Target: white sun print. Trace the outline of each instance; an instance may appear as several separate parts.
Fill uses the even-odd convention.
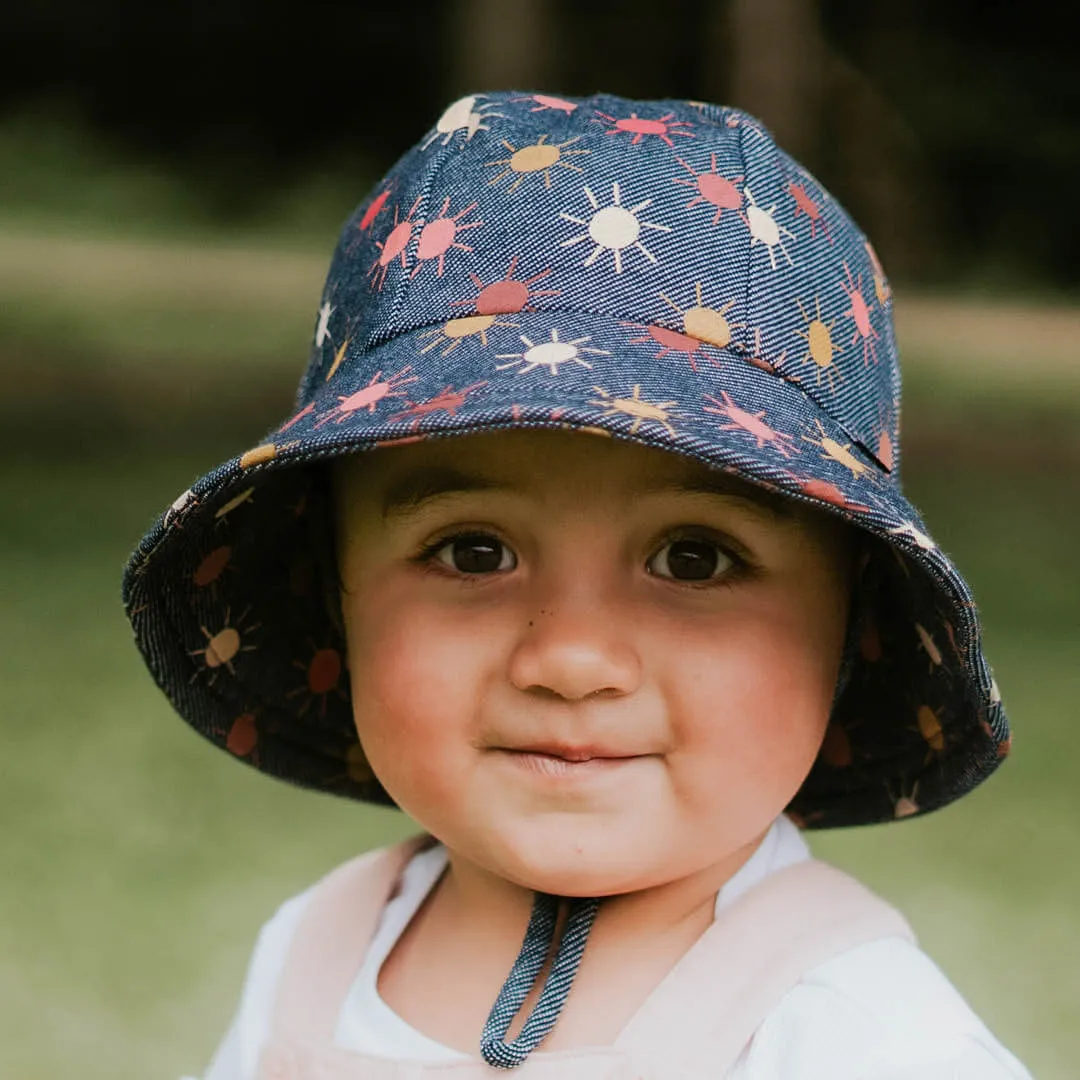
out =
[[[518,373],[523,374],[540,367],[546,367],[552,376],[559,375],[559,365],[571,361],[591,370],[592,365],[583,359],[580,354],[611,355],[607,350],[585,347],[584,343],[590,340],[589,336],[567,341],[560,340],[557,328],[550,331],[550,340],[536,344],[524,335],[520,336],[520,340],[528,348],[524,353],[496,355],[497,360],[510,360],[511,363],[496,365],[496,371],[515,367],[519,364],[523,365]]]
[[[315,347],[321,349],[328,337],[330,337],[329,326],[329,320],[335,309],[327,300],[319,307],[317,328],[315,334]]]
[[[910,521],[906,521],[899,527],[886,530],[894,535],[909,537],[921,550],[932,551],[937,547],[935,540],[917,528]]]
[[[646,208],[653,200],[647,199],[629,208],[622,207],[618,181],[612,184],[612,205],[601,208],[596,198],[588,187],[584,187],[585,194],[594,211],[588,222],[565,212],[559,213],[562,219],[587,227],[587,231],[562,242],[561,247],[568,247],[591,239],[595,246],[584,262],[584,266],[591,266],[604,250],[612,250],[616,274],[622,272],[622,250],[631,246],[637,249],[651,262],[655,264],[657,258],[638,240],[642,227],[670,233],[670,227],[641,220],[637,216],[638,212]]]
[[[425,150],[441,135],[445,136],[442,141],[443,146],[448,145],[456,132],[466,131],[465,142],[469,142],[478,131],[486,131],[491,129],[483,121],[492,117],[505,118],[502,114],[490,111],[496,105],[481,103],[477,109],[477,104],[481,95],[470,95],[459,99],[446,108],[436,123],[434,131],[420,149]]]
[[[781,233],[794,240],[796,235],[775,221],[772,215],[775,210],[775,204],[766,211],[757,205],[748,186],[743,189],[749,204],[743,219],[751,233],[751,247],[760,242],[766,246],[772,270],[777,269],[773,248],[778,246],[790,266],[795,264],[784,246],[781,237]]]

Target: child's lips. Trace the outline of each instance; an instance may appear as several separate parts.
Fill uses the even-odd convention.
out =
[[[523,747],[496,747],[499,754],[516,766],[541,775],[555,777],[583,776],[612,770],[652,755],[627,752],[610,748],[591,746],[536,745]]]

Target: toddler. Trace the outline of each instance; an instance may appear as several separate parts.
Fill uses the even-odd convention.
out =
[[[507,1068],[526,1078],[929,1080],[1027,1077],[923,952],[900,915],[854,880],[811,858],[800,830],[889,821],[935,810],[975,788],[1007,754],[1010,737],[968,589],[899,488],[899,370],[887,281],[870,245],[839,204],[745,112],[701,103],[503,93],[463,97],[379,183],[343,229],[319,308],[312,351],[293,414],[260,444],[214,470],[172,504],[130,560],[124,600],[150,671],[188,722],[217,745],[264,772],[328,793],[400,806],[425,830],[417,840],[349,862],[282,907],[260,934],[238,1012],[204,1080],[480,1079]]]

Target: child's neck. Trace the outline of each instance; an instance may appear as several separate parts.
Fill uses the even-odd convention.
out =
[[[520,949],[535,893],[502,878],[451,851],[448,870],[418,912],[387,959],[379,976],[379,990],[384,999],[405,1021],[432,1039],[467,1053],[476,1054],[483,1023]],[[659,982],[713,921],[716,893],[747,861],[763,839],[759,837],[722,860],[686,876],[646,889],[603,899],[570,999],[543,1050],[610,1043]],[[532,994],[511,1030],[512,1037],[535,1001]]]

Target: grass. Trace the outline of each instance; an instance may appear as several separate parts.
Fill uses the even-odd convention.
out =
[[[74,1073],[87,1061],[113,1080],[176,1075],[203,1067],[233,1010],[255,931],[280,902],[349,854],[408,832],[408,823],[393,813],[351,806],[271,782],[205,745],[174,717],[141,666],[118,603],[118,578],[126,553],[156,510],[235,444],[207,434],[196,453],[173,454],[146,443],[77,458],[35,453],[0,469],[0,503],[5,507],[0,549],[8,584],[0,618],[0,686],[4,687],[7,745],[0,788],[0,812],[11,825],[0,837],[4,887],[0,889],[0,1074],[36,1080]],[[1066,475],[995,470],[914,457],[908,483],[982,600],[993,661],[1017,730],[1015,757],[986,787],[945,812],[895,826],[817,836],[816,850],[855,871],[903,906],[928,948],[1002,1039],[1044,1080],[1071,1076],[1080,1045],[1072,1010],[1080,995],[1080,936],[1074,915],[1080,867],[1070,856],[1080,818],[1075,776],[1080,734],[1073,715],[1080,690],[1080,629],[1075,620],[1080,594],[1071,541],[1080,528],[1080,506]]]
[[[224,365],[246,368],[291,362],[294,366],[305,358],[331,242],[318,254],[292,249],[265,249],[237,242],[103,238],[77,234],[55,235],[11,227],[0,230],[0,296],[5,297],[0,322],[0,341],[8,354],[20,352],[64,356],[81,367],[105,369],[112,374],[138,377],[151,364],[211,370]]]

